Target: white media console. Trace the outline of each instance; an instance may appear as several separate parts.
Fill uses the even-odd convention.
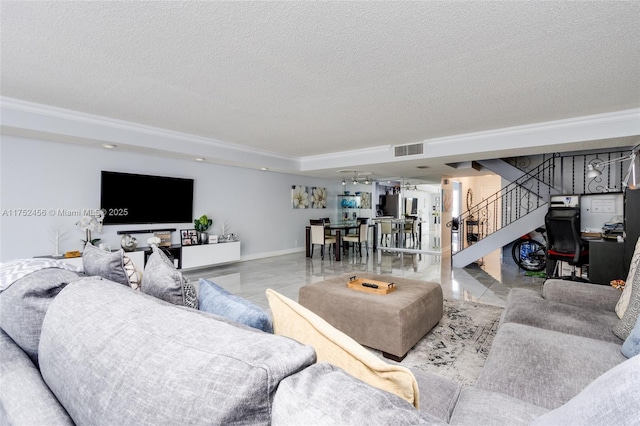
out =
[[[209,267],[221,264],[239,261],[240,257],[241,241],[232,241],[213,244],[209,244],[186,246],[172,246],[164,249],[170,253],[177,261],[176,267],[180,269],[193,269]],[[143,247],[130,252],[123,253],[132,260],[134,264],[139,270],[143,270],[147,258],[151,251],[149,247]],[[60,258],[58,259],[75,266],[82,268],[82,257],[74,258]]]

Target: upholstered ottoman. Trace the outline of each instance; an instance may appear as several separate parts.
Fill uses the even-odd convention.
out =
[[[301,287],[299,291],[299,303],[314,312],[335,327],[363,345],[382,351],[384,357],[401,362],[409,350],[439,322],[443,314],[443,298],[441,286],[437,283],[413,280],[396,277],[361,273],[356,278],[365,278],[394,283],[398,289],[386,295],[368,293],[348,288],[347,283],[351,274],[342,276]]]

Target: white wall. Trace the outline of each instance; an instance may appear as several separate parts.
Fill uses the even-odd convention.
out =
[[[232,232],[237,234],[242,243],[242,259],[248,259],[304,250],[305,235],[304,228],[311,218],[336,217],[336,195],[343,190],[338,180],[317,179],[301,176],[202,163],[95,148],[7,136],[2,136],[0,144],[0,261],[52,254],[55,250],[49,234],[56,227],[67,233],[61,244],[61,251],[80,250],[84,235],[76,225],[78,217],[30,216],[17,216],[11,212],[16,209],[73,210],[98,208],[100,197],[100,171],[104,170],[189,178],[194,178],[194,217],[206,214],[215,221],[211,233],[219,233],[218,225],[226,218]],[[291,185],[321,186],[328,189],[327,209],[294,210],[291,206]],[[193,228],[193,223],[165,225],[117,225],[105,226],[102,234],[93,236],[116,248],[120,246],[119,230],[154,228]],[[168,203],[181,200],[167,200],[159,195],[157,204],[149,208],[161,208]],[[147,246],[146,240],[151,234],[137,235],[139,246]],[[178,234],[174,233],[172,242],[179,243]]]

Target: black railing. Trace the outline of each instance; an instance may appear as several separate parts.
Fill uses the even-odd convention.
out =
[[[586,194],[621,191],[625,172],[629,167],[629,159],[622,160],[630,151],[603,152],[605,151],[563,156],[556,154],[548,158],[542,157],[542,163],[527,171],[531,164],[530,159],[516,158],[510,163],[523,171],[524,175],[463,213],[446,225],[452,228],[452,255],[496,231],[512,223],[549,202],[552,188],[557,188],[555,192],[567,194]],[[594,177],[588,176],[589,166],[595,167],[601,174]],[[451,227],[454,221],[458,227]]]
[[[552,156],[530,171],[524,171],[525,174],[474,206],[469,210],[463,213],[457,218],[458,230],[452,230],[452,254],[460,251],[472,244],[481,240],[492,233],[512,223],[548,202],[555,175],[554,170],[556,156]]]

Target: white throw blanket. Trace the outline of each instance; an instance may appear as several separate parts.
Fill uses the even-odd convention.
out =
[[[69,264],[63,261],[54,259],[36,258],[31,259],[20,259],[0,264],[0,292],[4,291],[17,281],[27,275],[42,269],[51,268],[59,268],[68,270],[77,273],[82,272],[81,268]]]

